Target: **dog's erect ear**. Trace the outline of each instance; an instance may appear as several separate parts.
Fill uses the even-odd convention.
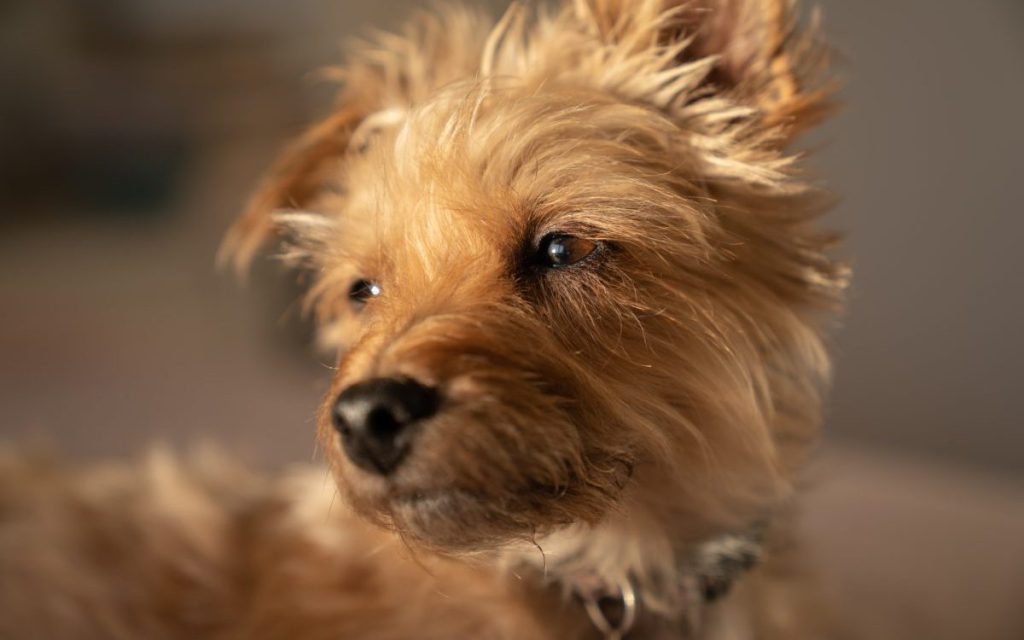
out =
[[[645,47],[680,47],[674,62],[680,65],[707,59],[712,63],[704,80],[704,89],[725,93],[742,103],[760,110],[766,124],[779,126],[785,142],[816,124],[828,113],[835,86],[824,81],[828,52],[817,38],[817,16],[801,23],[795,11],[796,0],[573,0],[576,14],[610,46]]]
[[[239,271],[244,271],[258,250],[275,234],[274,211],[281,209],[303,209],[314,199],[328,180],[330,172],[340,170],[339,165],[349,145],[351,135],[362,119],[363,109],[341,107],[325,119],[307,130],[283,151],[264,177],[259,187],[250,199],[242,214],[229,230],[222,244],[218,258],[221,263],[231,263]]]

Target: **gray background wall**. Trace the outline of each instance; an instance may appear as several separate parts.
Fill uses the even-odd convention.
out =
[[[847,110],[822,136],[830,144],[821,155],[824,174],[844,199],[832,220],[849,234],[847,248],[856,270],[849,314],[838,340],[838,367],[829,428],[838,436],[897,448],[906,452],[935,454],[1009,471],[1024,471],[1024,155],[1024,4],[1007,0],[944,1],[914,0],[860,2],[829,0],[823,2],[829,29],[846,59]]]

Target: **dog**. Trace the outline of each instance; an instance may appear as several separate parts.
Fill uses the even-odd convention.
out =
[[[418,15],[400,32],[360,43],[334,75],[344,82],[333,111],[284,151],[225,240],[223,257],[242,269],[268,245],[302,276],[319,343],[340,355],[318,419],[318,439],[335,483],[311,469],[268,481],[211,454],[182,461],[159,453],[136,465],[78,470],[9,458],[0,465],[0,636],[15,638],[215,638],[802,639],[837,637],[794,532],[796,487],[816,438],[830,366],[825,341],[848,278],[847,268],[829,254],[838,239],[817,224],[831,200],[805,176],[795,139],[830,113],[835,89],[816,20],[802,18],[790,0],[569,0],[555,9],[513,7],[496,23],[467,8],[444,6]]]

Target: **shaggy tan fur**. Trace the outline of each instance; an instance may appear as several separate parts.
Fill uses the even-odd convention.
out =
[[[336,74],[344,83],[336,110],[284,153],[227,239],[226,251],[241,267],[274,235],[286,239],[285,258],[310,276],[308,300],[325,346],[339,351],[338,369],[321,414],[319,439],[348,506],[325,507],[321,477],[265,484],[194,470],[157,458],[142,468],[64,477],[10,464],[3,484],[1,617],[14,637],[441,638],[597,638],[581,608],[561,593],[580,574],[611,586],[630,579],[638,588],[644,617],[632,638],[681,637],[689,610],[680,569],[698,543],[770,519],[766,560],[726,600],[700,615],[700,638],[823,638],[789,530],[793,483],[815,436],[828,366],[821,328],[837,307],[846,272],[825,254],[834,237],[813,227],[828,200],[802,178],[788,143],[828,111],[823,55],[812,24],[800,23],[786,0],[577,0],[550,14],[513,7],[495,26],[470,9],[444,8],[417,16],[403,32],[360,43]],[[443,409],[420,431],[410,458],[388,477],[364,472],[346,459],[329,415],[339,392],[360,381],[384,376],[416,379],[443,391]],[[554,233],[580,237],[594,253],[568,269],[543,269],[534,264],[538,242]],[[348,292],[359,279],[377,283],[380,296],[354,306]],[[31,488],[36,501],[9,487]]]

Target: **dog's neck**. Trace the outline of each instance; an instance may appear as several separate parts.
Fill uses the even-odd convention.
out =
[[[679,543],[641,514],[633,513],[614,518],[596,527],[572,526],[535,541],[537,546],[521,548],[504,559],[508,567],[519,575],[524,568],[537,576],[544,585],[560,589],[563,596],[578,601],[597,630],[606,638],[621,638],[639,617],[657,618],[664,622],[693,632],[700,624],[700,614],[705,604],[723,595],[760,557],[764,526],[760,523],[738,532],[716,535],[697,543]]]

